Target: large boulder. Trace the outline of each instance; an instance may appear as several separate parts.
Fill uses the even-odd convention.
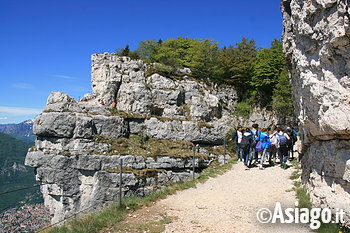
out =
[[[34,121],[33,130],[34,134],[38,136],[45,137],[72,138],[76,123],[76,119],[75,114],[67,113],[61,113],[51,112],[49,113],[43,113],[36,117]]]
[[[194,143],[207,144],[222,144],[228,130],[228,126],[219,124],[210,124],[203,122],[185,121],[171,120],[167,120],[163,121],[156,118],[151,118],[145,121],[146,133],[148,136],[161,139],[178,140],[183,140],[190,141]]]
[[[74,98],[71,97],[64,93],[60,92],[52,92],[48,98],[47,101],[47,105],[48,105],[56,103],[62,103],[62,102],[66,103],[70,102],[74,102]]]
[[[124,118],[116,116],[111,116],[107,117],[107,116],[98,115],[93,117],[93,121],[96,131],[97,134],[99,135],[117,138],[120,137],[128,137],[129,133],[129,130],[128,123]]]
[[[93,116],[81,113],[67,112],[44,112],[35,118],[33,129],[34,134],[41,137],[71,138],[82,138],[91,139],[96,134],[115,138],[122,137],[127,137],[129,134],[129,129],[128,122],[124,118],[116,116],[93,115]]]

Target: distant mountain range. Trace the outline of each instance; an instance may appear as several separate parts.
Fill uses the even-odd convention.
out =
[[[33,120],[26,120],[26,121],[16,124],[0,124],[0,133],[2,133],[10,135],[15,138],[25,142],[33,142],[36,138],[36,137],[33,133]]]
[[[2,194],[0,197],[0,212],[8,208],[21,206],[25,203],[33,203],[42,202],[40,193],[38,187],[31,188],[22,190],[24,188],[30,187],[36,184],[35,177],[33,169],[24,165],[25,156],[29,148],[34,145],[34,141],[36,137],[33,133],[33,120],[27,120],[17,124],[0,124],[0,193],[16,190],[20,189],[21,191],[11,192],[7,194]]]

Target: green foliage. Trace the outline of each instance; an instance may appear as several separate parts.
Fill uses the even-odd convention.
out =
[[[253,89],[256,90],[256,96],[254,96],[259,103],[264,106],[271,102],[272,98],[273,91],[275,87],[279,80],[279,77],[281,73],[286,67],[283,50],[282,49],[282,43],[278,40],[275,39],[272,43],[270,49],[262,48],[257,54],[256,61],[253,65],[253,69],[251,83],[250,83]]]
[[[250,102],[248,101],[242,101],[244,102],[240,102],[235,105],[235,107],[234,114],[238,116],[241,116],[247,118],[251,114],[252,110],[252,106]]]
[[[318,233],[336,233],[349,232],[349,230],[345,227],[340,226],[334,223],[329,223],[327,224],[323,223],[322,222],[320,228],[315,231]]]
[[[292,95],[292,91],[288,72],[285,67],[281,73],[280,73],[277,84],[273,91],[273,93],[272,100],[273,98],[272,105],[273,109],[277,115],[277,116],[281,117],[286,116],[293,116],[294,109]]]
[[[177,72],[176,71],[175,67],[173,67],[166,65],[158,63],[152,65],[146,72],[145,76],[148,77],[156,73],[163,76],[167,77],[171,77],[178,76]]]
[[[299,178],[300,177],[300,173],[297,169],[297,171],[293,172],[291,176],[290,175],[290,179],[294,180]]]
[[[151,62],[156,62],[156,58],[155,57],[158,52],[159,48],[162,45],[153,40],[144,40],[139,43],[139,46],[136,51],[140,56],[143,59],[147,62],[153,63]]]
[[[218,66],[218,54],[219,56],[218,44],[213,42],[213,40],[209,39],[199,40],[181,37],[169,39],[163,42],[161,41],[149,40],[141,41],[137,50],[138,54],[147,62],[154,62],[161,63],[169,67],[181,67],[179,68],[187,67],[191,69],[193,73],[197,78],[204,79],[212,78],[215,73],[217,64]]]
[[[300,188],[302,185],[303,184],[299,181],[295,181],[294,184],[294,185],[296,188]]]
[[[178,72],[178,68],[190,68],[192,72],[190,78],[198,79],[207,82],[213,82],[224,85],[231,85],[235,87],[238,93],[238,99],[240,103],[236,107],[236,114],[244,116],[248,116],[254,106],[272,108],[280,116],[293,116],[293,110],[291,89],[287,72],[281,41],[276,39],[272,41],[270,48],[257,48],[254,40],[243,37],[241,41],[233,45],[219,49],[218,44],[211,39],[193,39],[185,37],[178,37],[169,39],[165,41],[147,40],[141,41],[138,48],[134,51],[130,51],[128,46],[118,52],[129,56],[135,55],[147,62],[157,64],[150,67],[146,73],[147,76],[157,73],[170,78],[189,78]],[[246,100],[249,99],[249,108]]]
[[[237,43],[236,46],[229,46],[228,48],[224,47],[221,52],[220,57],[220,72],[222,77],[220,79],[226,83],[236,86],[238,89],[241,100],[245,97],[246,92],[249,87],[249,82],[251,78],[252,73],[253,65],[256,59],[257,50],[254,40],[248,40],[247,38],[243,37],[241,42]]]
[[[192,48],[192,53],[193,55],[190,62],[189,61],[188,66],[192,71],[194,76],[203,79],[209,80],[216,79],[217,75],[217,69],[219,62],[219,56],[218,43],[214,43],[212,39],[204,39],[206,40],[196,41]]]
[[[120,56],[127,56],[131,58],[132,59],[139,59],[141,58],[137,51],[131,51],[129,47],[129,45],[125,45],[127,46],[123,49],[121,48],[116,50],[116,54]]]
[[[121,51],[120,56],[128,56],[130,52],[129,45],[125,45],[127,46]]]
[[[28,149],[29,148],[33,145],[33,143],[29,143],[18,140],[6,134],[4,134],[0,133],[0,167],[7,166],[11,166],[15,162],[23,162]]]

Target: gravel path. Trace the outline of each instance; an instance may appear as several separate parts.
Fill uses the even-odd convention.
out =
[[[256,214],[259,209],[264,207],[273,210],[276,202],[281,202],[282,208],[293,207],[296,200],[294,191],[285,191],[293,187],[292,182],[289,178],[293,171],[293,167],[283,171],[279,166],[266,168],[265,170],[260,170],[256,167],[246,171],[242,163],[234,164],[232,169],[219,177],[212,178],[203,184],[198,184],[197,188],[193,188],[179,192],[155,204],[165,211],[166,215],[173,217],[173,221],[167,225],[165,232],[187,233],[206,232],[228,232],[232,233],[255,232],[311,232],[308,225],[284,224],[262,224],[257,221]]]

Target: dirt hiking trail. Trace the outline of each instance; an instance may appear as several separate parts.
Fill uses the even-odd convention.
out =
[[[263,224],[258,222],[256,216],[257,211],[261,208],[268,208],[273,211],[276,202],[281,202],[283,208],[293,207],[296,200],[295,192],[290,190],[293,186],[293,181],[289,178],[294,170],[293,166],[286,170],[281,169],[279,166],[269,167],[264,170],[259,170],[257,167],[246,170],[242,162],[238,162],[228,171],[222,175],[210,179],[203,184],[199,183],[197,187],[178,192],[158,202],[150,207],[143,208],[135,212],[124,221],[124,224],[132,224],[159,219],[159,215],[171,217],[171,222],[165,226],[165,232],[170,233],[192,233],[207,232],[214,233],[218,232],[223,233],[268,232],[280,233],[291,232],[311,232],[309,225],[285,224]],[[147,230],[143,232],[152,232]]]

